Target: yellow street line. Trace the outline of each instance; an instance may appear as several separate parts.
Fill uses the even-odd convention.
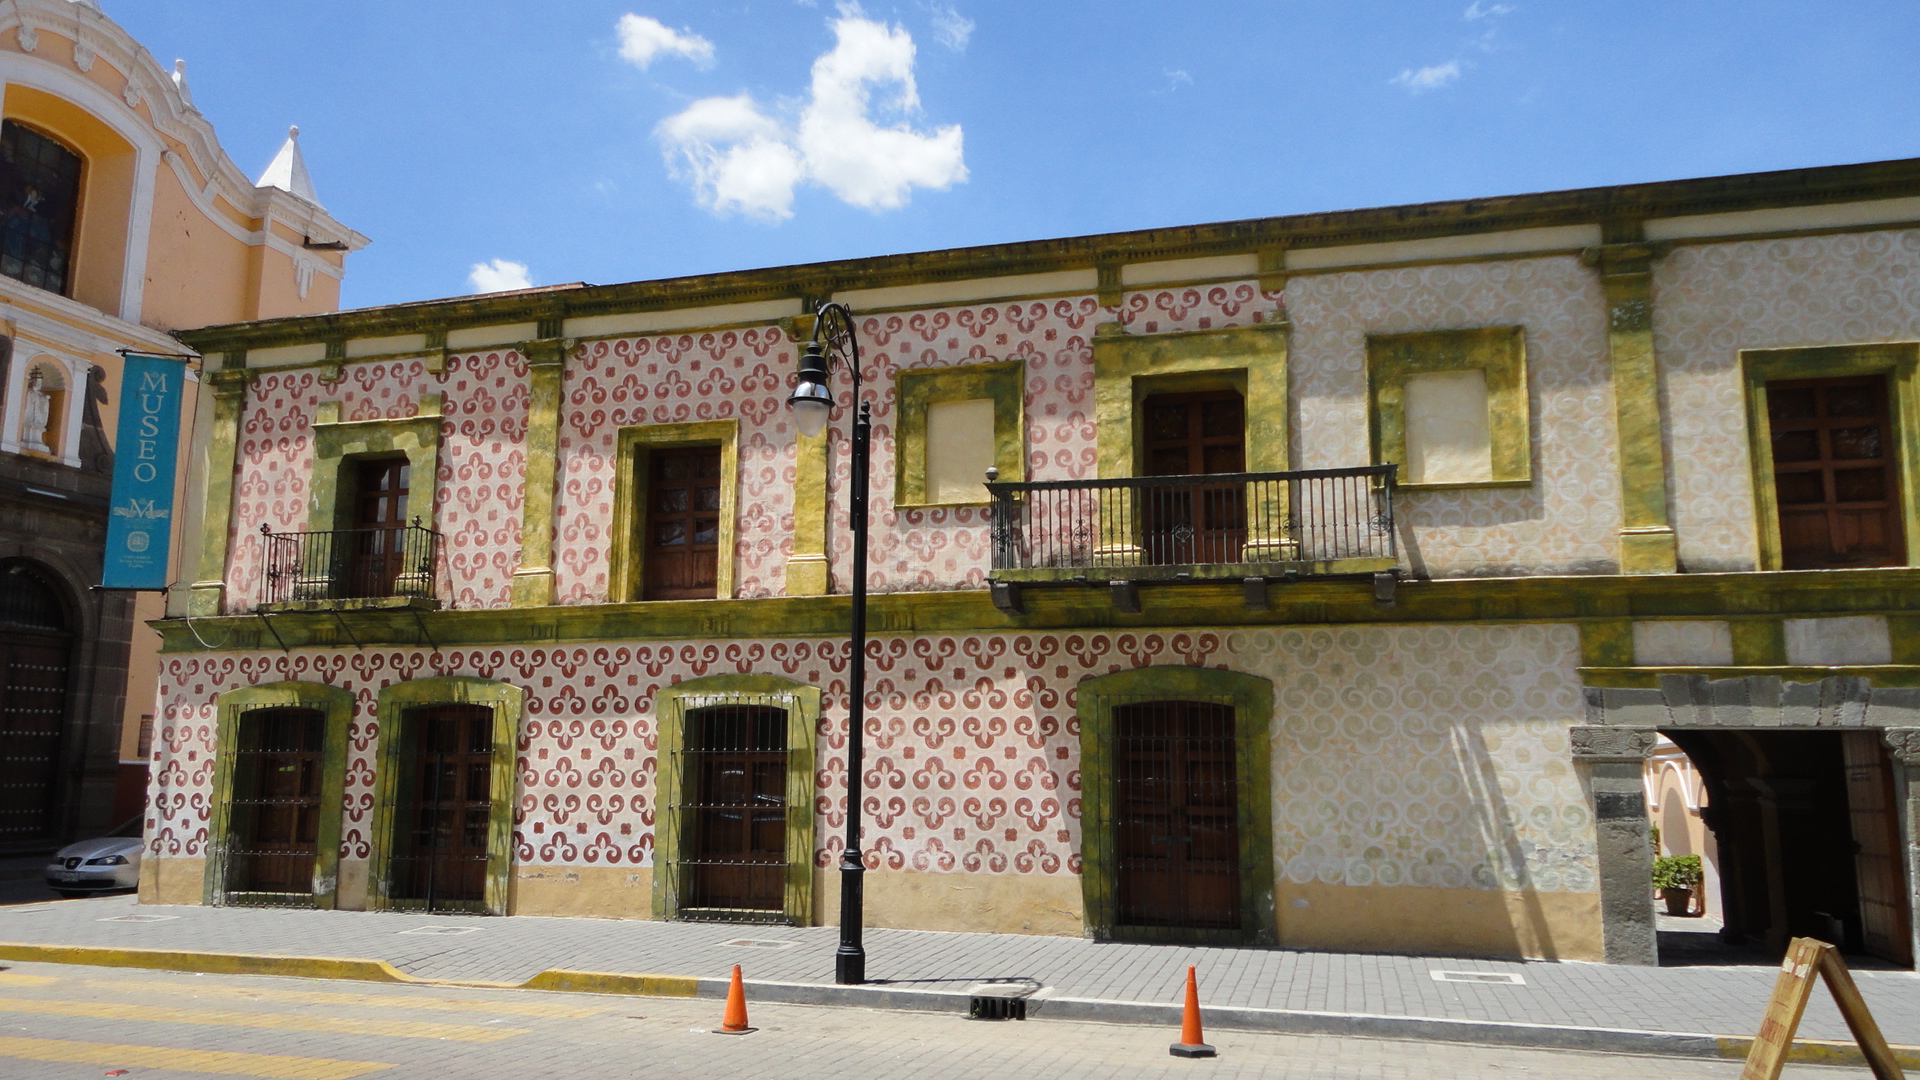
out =
[[[195,1050],[0,1036],[0,1057],[34,1061],[131,1067],[258,1077],[270,1080],[348,1080],[394,1066],[381,1063],[232,1052]]]
[[[607,1010],[603,1007],[590,1007],[534,1001],[506,1002],[483,998],[466,999],[426,998],[400,994],[388,995],[290,990],[164,981],[89,979],[84,983],[91,987],[142,993],[155,992],[182,993],[324,1005],[491,1013],[546,1018],[582,1018],[600,1015]],[[32,976],[49,982],[54,981],[51,977]],[[7,977],[0,973],[0,984]]]
[[[407,1021],[375,1020],[175,1008],[162,1006],[12,998],[0,997],[0,1011],[130,1021],[242,1027],[477,1042],[494,1042],[525,1034],[527,1030]]]
[[[0,972],[0,986],[45,986],[59,981],[58,977],[35,975],[13,972]]]

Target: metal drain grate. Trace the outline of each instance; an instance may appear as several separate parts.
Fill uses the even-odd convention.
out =
[[[477,932],[482,928],[478,927],[445,926],[447,927],[420,927],[396,932],[405,935],[459,935]]]
[[[976,995],[970,997],[969,1011],[968,1015],[970,1019],[985,1020],[1026,1020],[1027,1000],[1023,997],[1015,997],[995,995]]]
[[[1430,974],[1433,979],[1440,982],[1471,983],[1497,985],[1525,985],[1525,979],[1517,973],[1483,972],[1467,972],[1436,970],[1431,970]]]
[[[722,943],[723,947],[731,947],[773,949],[783,949],[797,946],[801,942],[760,939],[736,939]]]
[[[175,916],[151,915],[124,915],[99,919],[95,921],[102,921],[136,923],[147,923],[176,920],[181,917]]]

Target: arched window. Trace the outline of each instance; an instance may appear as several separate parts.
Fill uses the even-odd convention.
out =
[[[64,295],[71,279],[71,257],[80,193],[81,157],[54,138],[11,119],[0,125],[0,274]]]

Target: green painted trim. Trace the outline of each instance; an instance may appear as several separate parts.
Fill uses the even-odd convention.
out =
[[[1584,622],[1579,625],[1582,664],[1591,667],[1624,667],[1633,665],[1636,660],[1632,628],[1633,624],[1631,619],[1606,619]]]
[[[895,408],[895,509],[905,509],[943,505],[984,505],[986,500],[949,503],[931,501],[926,490],[927,411],[930,405],[974,399],[991,399],[994,404],[994,461],[1001,482],[1025,482],[1025,363],[1021,359],[961,366],[903,370],[896,377]]]
[[[1101,263],[1148,262],[1288,248],[1308,249],[1577,224],[1897,198],[1920,194],[1920,159],[1560,191],[1207,224],[935,251],[516,295],[477,296],[202,328],[176,335],[202,353],[347,338],[381,337],[548,319],[827,295],[841,291],[1092,268]]]
[[[308,531],[327,531],[343,527],[342,521],[351,521],[350,511],[341,501],[346,469],[354,462],[368,458],[405,454],[411,470],[408,506],[411,517],[418,517],[429,529],[434,527],[442,417],[439,393],[422,393],[417,416],[403,419],[332,422],[317,417],[313,425],[313,460],[308,511]],[[425,494],[424,508],[418,495]]]
[[[1508,326],[1367,336],[1367,367],[1371,445],[1374,464],[1399,464],[1403,490],[1443,490],[1467,485],[1412,482],[1409,474],[1405,424],[1405,386],[1410,375],[1480,370],[1486,381],[1492,483],[1519,485],[1531,482],[1531,409],[1524,327]]]
[[[1699,676],[1717,680],[1775,676],[1785,682],[1810,683],[1841,676],[1866,678],[1873,687],[1904,688],[1920,686],[1920,664],[1807,666],[1799,665],[1633,667],[1579,668],[1584,685],[1597,688],[1657,689],[1662,678],[1674,676]]]
[[[1248,610],[1241,583],[1202,581],[1143,585],[1139,614],[1115,611],[1105,588],[1028,588],[1023,615],[1011,615],[993,608],[986,590],[875,594],[869,597],[869,622],[874,635],[1057,630],[1142,630],[1162,628],[1449,623],[1583,622],[1594,619],[1739,619],[1836,615],[1906,615],[1920,610],[1920,569],[1893,568],[1869,570],[1465,579],[1402,582],[1393,607],[1376,604],[1370,581],[1320,580],[1271,587],[1266,610]],[[837,595],[721,601],[672,601],[514,609],[281,614],[271,617],[278,639],[254,616],[153,620],[167,653],[193,653],[287,648],[541,646],[565,642],[700,640],[845,636],[850,617],[849,598]],[[352,637],[340,626],[342,618],[351,620]]]
[[[676,447],[717,446],[721,449],[721,501],[717,565],[716,599],[731,599],[734,593],[739,480],[738,455],[739,420],[731,419],[628,427],[619,430],[613,498],[613,514],[609,532],[609,597],[616,602],[637,601],[644,587],[644,545],[636,542],[645,526],[647,472],[641,461],[643,451]]]
[[[1609,243],[1585,253],[1585,259],[1598,268],[1608,306],[1608,343],[1616,413],[1616,426],[1622,485],[1621,570],[1626,573],[1674,573],[1677,568],[1677,539],[1671,527],[1666,472],[1665,433],[1661,418],[1658,365],[1653,336],[1653,306],[1651,262],[1665,248],[1638,242]],[[1636,221],[1613,231],[1637,242],[1643,230]]]
[[[1920,437],[1920,344],[1907,343],[1745,351],[1740,352],[1748,417],[1760,564],[1763,569],[1779,569],[1783,562],[1779,538],[1779,519],[1771,455],[1771,436],[1766,384],[1771,381],[1843,377],[1887,374],[1891,392],[1889,415],[1897,448],[1897,480],[1904,509],[1903,520],[1909,566],[1920,559]]]
[[[1117,925],[1117,860],[1113,816],[1113,710],[1117,705],[1154,700],[1198,700],[1232,704],[1236,715],[1236,780],[1238,785],[1242,928],[1237,937],[1242,944],[1278,944],[1278,925],[1275,905],[1271,749],[1274,694],[1271,681],[1248,674],[1201,667],[1153,666],[1084,679],[1076,689],[1081,759],[1083,895],[1087,933],[1098,941],[1129,937],[1126,927]],[[1194,930],[1195,942],[1211,940],[1217,934]]]
[[[202,515],[198,573],[190,588],[187,613],[192,616],[217,616],[225,611],[227,566],[234,523],[234,484],[240,428],[247,390],[256,374],[248,369],[236,366],[210,372],[203,378],[213,392],[213,415],[206,444],[205,497]],[[244,353],[226,358],[229,364],[244,363]]]
[[[417,679],[388,685],[379,691],[376,713],[379,728],[376,761],[368,903],[369,910],[389,909],[399,784],[408,763],[404,758],[410,710],[423,706],[445,704],[474,704],[492,707],[494,720],[494,749],[490,782],[493,794],[489,824],[485,906],[489,914],[507,915],[512,854],[512,816],[518,793],[514,767],[517,738],[523,715],[525,690],[510,683],[468,676],[446,676]]]
[[[227,898],[226,878],[228,853],[233,843],[230,820],[239,725],[244,714],[256,710],[286,707],[310,708],[324,713],[322,770],[313,890],[313,907],[328,910],[336,906],[343,793],[354,699],[352,692],[330,685],[300,681],[283,681],[232,689],[216,696],[216,755],[202,900],[209,906],[224,904]]]
[[[560,415],[565,357],[571,343],[563,340],[526,342],[517,348],[529,363],[529,398],[523,489],[523,518],[521,530],[521,559],[512,581],[511,602],[514,607],[542,606],[553,603],[554,577],[552,561]]]
[[[1115,322],[1100,325],[1093,342],[1099,477],[1106,478],[1131,477],[1138,472],[1139,400],[1144,394],[1199,388],[1197,383],[1178,381],[1180,376],[1224,379],[1245,397],[1247,462],[1248,471],[1286,471],[1290,444],[1288,388],[1288,323],[1270,322],[1244,327],[1151,335],[1129,335]]]
[[[1889,615],[1887,619],[1891,648],[1891,660],[1897,664],[1920,664],[1920,615]]]
[[[687,710],[710,704],[764,705],[784,709],[788,718],[787,823],[787,875],[783,907],[784,920],[795,926],[812,923],[815,837],[815,758],[821,711],[821,690],[779,676],[760,674],[720,674],[688,680],[657,691],[654,707],[657,770],[655,803],[653,915],[660,920],[680,917],[683,890],[676,873],[685,827],[679,807],[681,791],[693,782],[678,765],[685,745]]]
[[[1780,666],[1786,664],[1786,648],[1783,621],[1778,619],[1742,619],[1728,622],[1734,663],[1741,666]]]
[[[788,596],[825,596],[829,591],[829,558],[826,550],[829,518],[828,496],[829,452],[828,431],[809,437],[796,433],[795,478],[793,485],[794,521],[791,552],[786,569],[785,591]]]

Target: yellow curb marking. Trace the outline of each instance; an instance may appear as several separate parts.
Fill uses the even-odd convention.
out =
[[[1863,1067],[1867,1065],[1865,1056],[1856,1043],[1824,1040],[1796,1039],[1787,1052],[1786,1059],[1791,1063]],[[1754,1039],[1746,1036],[1716,1036],[1720,1056],[1724,1058],[1744,1059],[1749,1053]],[[1903,1069],[1920,1070],[1920,1047],[1896,1044],[1890,1047],[1896,1059]]]
[[[13,972],[0,972],[0,986],[44,986],[59,981],[58,977],[50,976],[33,975]]]
[[[162,1006],[12,998],[0,997],[0,1012],[82,1017],[97,1019],[241,1027],[431,1039],[470,1042],[496,1042],[526,1033],[528,1029],[511,1029],[406,1021],[373,1020],[173,1008]]]
[[[134,1067],[258,1077],[270,1080],[348,1080],[394,1066],[381,1063],[232,1052],[193,1050],[0,1036],[0,1057],[34,1061]]]
[[[533,1001],[506,1002],[482,998],[464,999],[420,998],[396,994],[386,995],[224,986],[215,984],[156,981],[81,979],[89,987],[137,992],[168,991],[191,994],[327,1005],[492,1013],[545,1018],[587,1018],[605,1013],[606,1007],[588,1007]],[[57,981],[52,977],[34,976],[47,982]]]

